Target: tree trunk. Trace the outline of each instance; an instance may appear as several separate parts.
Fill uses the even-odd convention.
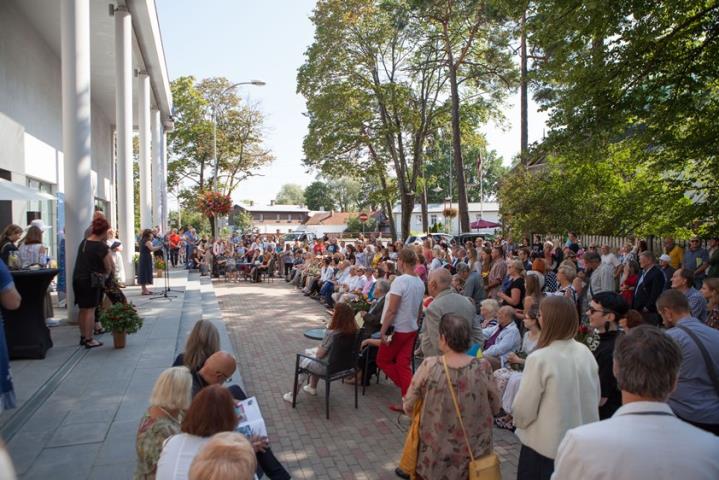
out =
[[[401,239],[403,241],[407,239],[411,232],[411,218],[414,205],[415,194],[414,193],[410,194],[402,194],[401,203],[402,207],[401,216],[401,232],[402,236]]]
[[[427,193],[426,183],[425,178],[422,178],[422,186],[423,184],[422,191],[420,196],[421,204],[421,209],[422,231],[425,232],[429,232],[428,216]]]
[[[215,228],[216,217],[214,216],[209,216],[208,218],[210,225],[210,230],[212,235],[214,236]]]
[[[527,97],[528,83],[527,52],[526,35],[526,9],[522,16],[520,26],[521,31],[520,48],[520,118],[520,136],[521,148],[520,152],[521,158],[521,162],[526,165],[528,161],[527,155],[528,149],[528,101]]]
[[[451,114],[452,136],[453,158],[457,186],[459,226],[460,232],[470,232],[469,221],[468,202],[467,197],[462,153],[461,148],[460,115],[460,103],[457,80],[457,69],[450,51],[448,53],[448,61],[449,79],[451,94]]]

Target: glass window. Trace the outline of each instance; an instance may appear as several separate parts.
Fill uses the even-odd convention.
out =
[[[56,251],[56,233],[54,229],[55,225],[55,202],[45,200],[27,201],[28,223],[34,218],[39,218],[43,220],[44,224],[48,227],[54,227],[46,229],[43,233],[43,244],[48,247],[48,255],[55,259],[57,258]],[[54,194],[52,185],[31,178],[27,178],[27,186],[32,189],[45,193]]]
[[[436,225],[437,223],[437,216],[436,214],[432,214],[430,217],[430,221],[431,225]]]

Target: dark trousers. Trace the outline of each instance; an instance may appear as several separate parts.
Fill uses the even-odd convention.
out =
[[[335,304],[332,298],[332,294],[334,291],[334,283],[327,280],[322,286],[320,290],[320,294],[325,300],[327,305],[331,307]]]
[[[289,275],[292,269],[293,265],[293,263],[284,263],[284,275],[285,277],[289,277]]]
[[[287,480],[291,478],[290,474],[285,469],[279,461],[274,455],[270,448],[269,448],[262,452],[256,453],[258,468],[262,470],[267,477],[272,480]],[[234,399],[241,401],[247,399],[247,397],[243,390],[237,385],[233,385],[228,388]],[[257,477],[261,477],[260,471]]]
[[[554,460],[544,456],[522,443],[518,462],[517,475],[517,480],[550,480],[554,470]]]
[[[175,247],[170,249],[170,258],[172,266],[175,267],[177,266],[179,253],[179,247]]]

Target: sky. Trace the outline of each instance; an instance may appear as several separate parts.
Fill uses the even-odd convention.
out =
[[[198,79],[223,76],[236,83],[257,79],[266,82],[265,86],[240,86],[237,91],[242,98],[258,104],[265,115],[267,128],[266,145],[275,153],[275,162],[258,172],[261,176],[252,177],[241,184],[233,195],[235,202],[246,199],[253,199],[256,205],[270,204],[283,184],[294,183],[305,186],[314,181],[317,172],[307,172],[302,163],[302,143],[307,127],[304,98],[296,93],[296,74],[304,59],[303,54],[312,41],[314,30],[309,18],[314,7],[315,0],[156,0],[168,71],[171,80],[181,76],[192,75]],[[489,124],[479,130],[487,136],[489,148],[497,151],[508,165],[519,150],[519,95],[511,96],[504,109],[506,120],[504,125]],[[539,140],[543,136],[545,115],[537,112],[536,105],[529,100],[529,142]]]

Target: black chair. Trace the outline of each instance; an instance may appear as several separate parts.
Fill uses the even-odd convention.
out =
[[[273,257],[268,264],[267,269],[263,271],[260,272],[261,277],[264,277],[264,281],[265,280],[269,283],[271,278],[273,282],[274,280],[275,267],[276,261],[275,263],[275,258]]]
[[[298,389],[298,376],[303,373],[315,375],[306,368],[300,366],[300,361],[303,357],[326,367],[326,371],[324,375],[316,375],[322,380],[324,380],[325,384],[326,418],[329,419],[330,384],[334,381],[341,380],[350,375],[356,375],[356,361],[358,341],[358,335],[354,334],[337,336],[334,340],[325,359],[319,359],[306,355],[298,353],[296,357],[292,407],[295,408]],[[354,387],[355,408],[358,408],[358,386],[356,381]]]

